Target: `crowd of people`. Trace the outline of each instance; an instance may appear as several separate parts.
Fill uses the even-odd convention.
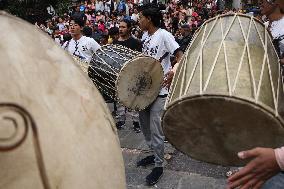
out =
[[[138,9],[144,3],[140,1],[128,1],[122,0],[118,2],[112,0],[108,1],[101,1],[89,0],[87,1],[82,1],[72,6],[71,10],[62,15],[55,16],[51,19],[47,19],[45,23],[36,23],[36,25],[55,39],[55,41],[61,44],[71,39],[69,28],[70,20],[72,16],[81,17],[86,21],[83,31],[84,35],[94,38],[101,45],[107,44],[112,42],[114,36],[118,35],[119,20],[127,19],[132,22],[132,29],[131,33],[134,38],[141,39],[142,35],[142,32],[138,24],[138,16],[139,18]],[[163,25],[161,27],[173,34],[178,42],[182,40],[184,33],[192,35],[200,25],[201,26],[204,21],[221,13],[234,12],[238,11],[243,12],[243,10],[227,9],[220,9],[218,5],[218,1],[212,0],[202,0],[196,1],[189,2],[185,1],[171,1],[165,4],[157,3],[162,14]],[[185,32],[182,30],[188,30]]]
[[[144,110],[139,112],[139,122],[137,113],[133,114],[133,124],[136,131],[140,132],[140,127],[147,143],[153,151],[153,155],[147,157],[137,162],[137,166],[146,166],[150,164],[155,164],[155,167],[150,174],[145,178],[148,185],[153,185],[158,182],[163,173],[164,149],[164,142],[165,138],[161,126],[161,116],[168,93],[167,89],[176,70],[182,55],[190,43],[195,31],[207,20],[219,14],[238,12],[246,13],[242,10],[230,10],[221,8],[217,1],[212,0],[186,1],[171,1],[165,4],[158,3],[154,1],[150,4],[142,4],[145,2],[137,1],[129,2],[122,0],[118,2],[110,1],[91,0],[89,1],[83,1],[74,6],[72,12],[59,16],[54,17],[44,23],[35,23],[38,27],[50,35],[58,43],[71,54],[87,61],[90,61],[92,53],[99,49],[101,45],[110,44],[119,44],[134,50],[140,51],[158,60],[162,63],[165,76],[163,86],[156,100],[148,107]],[[241,186],[244,188],[258,188],[269,178],[283,170],[283,158],[284,150],[280,148],[275,150],[264,148],[259,148],[252,150],[239,153],[239,157],[243,159],[248,158],[256,158],[239,172],[228,179],[228,188],[235,188]],[[283,29],[284,10],[283,1],[277,0],[264,0],[262,13],[269,21],[269,25],[272,35],[278,41],[277,45],[279,52],[279,57],[283,56],[283,39],[284,33]],[[124,127],[125,117],[120,117],[117,126],[118,130]],[[125,108],[119,107],[120,116],[125,115]],[[277,176],[283,177],[282,172]]]

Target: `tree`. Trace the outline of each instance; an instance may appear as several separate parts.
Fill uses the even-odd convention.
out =
[[[48,6],[52,5],[59,14],[63,14],[64,12],[68,11],[68,7],[70,3],[70,0],[0,0],[0,9],[4,10],[12,14],[22,18],[32,23],[36,22],[43,22],[47,19],[51,17],[52,16],[48,14],[47,9]]]

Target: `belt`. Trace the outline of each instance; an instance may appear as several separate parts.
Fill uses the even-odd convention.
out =
[[[159,98],[165,98],[169,95],[167,94],[163,94],[165,95],[158,95]]]

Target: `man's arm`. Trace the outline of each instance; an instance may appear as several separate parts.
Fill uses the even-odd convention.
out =
[[[183,52],[179,49],[178,48],[175,52],[175,62],[176,62],[172,69],[173,70],[170,70],[167,74],[166,72],[165,78],[162,85],[164,86],[162,87],[166,87],[169,88],[170,86],[175,73],[176,73],[176,71],[180,63],[180,61],[183,55]]]

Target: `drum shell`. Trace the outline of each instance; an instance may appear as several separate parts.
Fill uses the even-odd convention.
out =
[[[152,103],[158,95],[163,78],[163,70],[160,62],[150,56],[146,56],[141,53],[119,45],[105,45],[94,54],[88,69],[88,74],[102,94],[105,94],[107,100],[112,99],[119,102],[128,108],[134,110],[142,110]]]
[[[52,188],[64,189],[93,188],[126,188],[123,160],[114,122],[101,96],[88,77],[85,76],[69,55],[45,34],[33,26],[19,19],[1,12],[0,17],[1,32],[0,73],[0,123],[1,127],[0,138],[0,188],[10,189],[27,188],[31,189]],[[13,134],[21,135],[14,137],[22,139],[20,145],[14,145]],[[8,148],[8,144],[14,146]]]
[[[183,58],[171,86],[170,95],[167,101],[167,109],[163,117],[163,127],[166,136],[175,146],[193,157],[201,160],[224,165],[240,165],[244,163],[237,159],[236,152],[259,146],[276,147],[284,145],[283,116],[283,86],[281,78],[279,61],[271,40],[271,36],[262,23],[255,19],[244,15],[238,14],[234,15],[224,15],[210,20],[203,24]],[[217,129],[212,136],[212,128]],[[222,142],[216,143],[218,137]],[[188,133],[195,133],[194,135]]]

